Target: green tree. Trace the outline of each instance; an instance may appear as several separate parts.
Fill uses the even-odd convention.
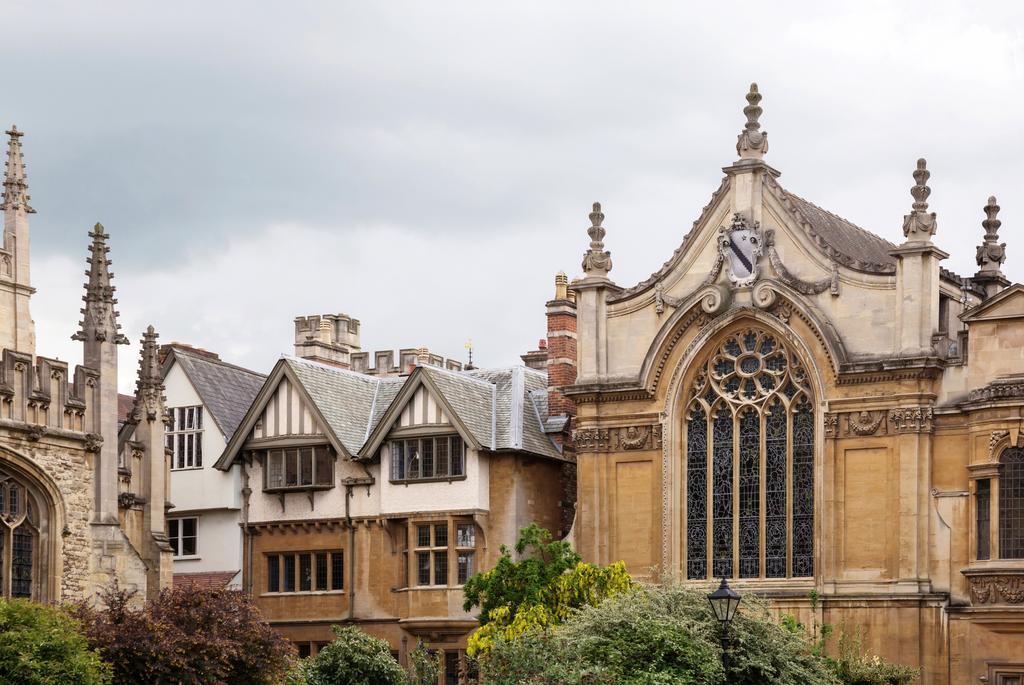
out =
[[[389,645],[386,641],[370,636],[358,628],[333,626],[335,639],[320,650],[316,656],[306,661],[303,669],[307,685],[406,685],[408,681],[406,673],[391,654]]]
[[[534,524],[521,530],[515,549],[518,560],[513,559],[512,552],[505,546],[501,546],[501,556],[493,569],[473,576],[466,582],[464,609],[468,611],[479,605],[481,627],[470,636],[467,651],[472,656],[487,653],[496,639],[512,639],[535,629],[556,625],[566,619],[575,608],[598,605],[603,599],[633,587],[633,582],[621,561],[604,568],[584,563],[565,541],[553,541],[550,532]]]
[[[409,679],[410,685],[436,685],[440,676],[440,655],[432,652],[419,640],[417,646],[409,655],[410,667]]]
[[[0,682],[24,685],[104,685],[111,683],[110,668],[102,662],[98,653],[90,649],[86,639],[79,631],[79,624],[59,609],[20,600],[5,601],[0,598]]]

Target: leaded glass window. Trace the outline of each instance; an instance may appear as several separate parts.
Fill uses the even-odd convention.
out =
[[[39,572],[38,567],[40,518],[36,499],[24,483],[0,470],[0,597],[15,597],[35,599],[34,589]]]
[[[1001,467],[998,496],[999,502],[999,557],[1003,559],[1024,559],[1024,449],[1012,448],[1005,451],[1000,459]]]
[[[814,527],[815,415],[806,371],[800,361],[775,334],[749,328],[730,336],[703,361],[695,380],[685,420],[686,472],[686,574],[691,580],[712,577],[757,578],[811,577],[814,573]]]

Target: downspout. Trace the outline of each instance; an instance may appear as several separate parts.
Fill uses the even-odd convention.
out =
[[[240,464],[242,472],[242,519],[241,523],[245,542],[245,553],[243,577],[243,590],[251,599],[253,584],[253,536],[249,524],[249,506],[251,491],[249,484],[249,474],[247,465],[243,460]]]

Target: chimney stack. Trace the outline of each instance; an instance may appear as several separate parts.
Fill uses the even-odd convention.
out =
[[[359,321],[343,313],[303,316],[295,318],[295,356],[343,368],[351,368],[351,355],[360,352]]]
[[[562,394],[561,389],[575,382],[577,373],[577,313],[575,300],[568,290],[568,280],[565,273],[559,272],[555,278],[555,298],[546,303],[547,313],[547,336],[546,365],[548,377],[548,407],[550,416],[567,415],[575,415],[575,407],[572,401]]]

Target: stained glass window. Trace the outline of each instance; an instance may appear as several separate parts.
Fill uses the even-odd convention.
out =
[[[751,327],[728,337],[700,366],[686,417],[686,572],[689,579],[716,577],[761,578],[811,577],[814,573],[814,444],[815,417],[807,374],[798,357],[775,335]]]
[[[1024,449],[1012,448],[1005,451],[1000,459],[1001,467],[998,496],[999,502],[999,557],[1003,559],[1024,559]]]
[[[707,507],[707,416],[702,406],[698,404],[694,408],[688,421],[687,436],[687,547],[688,551],[687,570],[687,577],[693,579],[707,578],[707,529],[706,525]]]

